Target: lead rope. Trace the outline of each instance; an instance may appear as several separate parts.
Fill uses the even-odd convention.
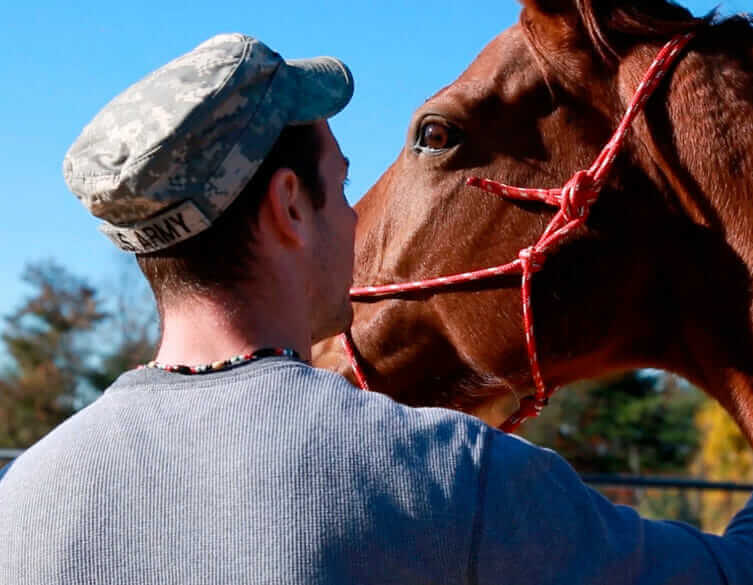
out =
[[[589,169],[579,171],[560,189],[538,189],[514,187],[491,180],[471,176],[466,184],[507,199],[540,202],[559,209],[536,244],[520,251],[517,260],[503,265],[426,280],[376,286],[357,287],[350,290],[351,300],[385,296],[449,286],[505,275],[518,274],[522,276],[521,288],[523,319],[527,350],[532,376],[535,386],[535,393],[520,400],[520,408],[499,427],[506,432],[514,432],[526,419],[538,416],[557,388],[547,389],[542,375],[535,338],[531,294],[531,277],[542,269],[548,253],[557,244],[585,222],[624,143],[627,131],[648,100],[694,35],[689,33],[674,38],[661,49],[640,84],[617,130]],[[369,390],[366,377],[358,361],[350,333],[342,335],[341,339],[360,387]]]

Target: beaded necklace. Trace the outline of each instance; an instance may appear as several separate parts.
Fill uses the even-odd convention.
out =
[[[149,368],[158,369],[173,373],[177,373],[187,375],[211,373],[235,367],[269,357],[282,357],[291,358],[296,360],[303,361],[296,350],[288,348],[262,348],[252,353],[238,355],[228,359],[200,365],[193,366],[173,364],[163,364],[153,360],[145,364],[139,366],[138,369]]]

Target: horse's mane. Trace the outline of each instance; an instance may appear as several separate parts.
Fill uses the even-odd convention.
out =
[[[581,21],[597,52],[606,62],[618,56],[619,47],[626,38],[662,39],[694,30],[704,23],[704,20],[693,17],[691,13],[673,2],[665,0],[642,0],[636,1],[606,0],[575,0]]]
[[[734,39],[747,38],[753,40],[753,18],[749,15],[739,15],[720,19],[716,10],[702,18],[694,17],[687,9],[670,0],[575,0],[579,19],[592,44],[595,51],[606,64],[615,64],[622,50],[634,45],[636,41],[648,41],[655,40],[663,42],[676,35],[692,31],[703,31],[710,34],[709,43],[725,39],[727,44]],[[530,38],[531,32],[524,18],[522,23]]]

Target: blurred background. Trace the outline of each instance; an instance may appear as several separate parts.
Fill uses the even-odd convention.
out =
[[[169,0],[120,3],[40,0],[7,4],[0,44],[0,75],[4,81],[0,99],[0,165],[4,211],[0,220],[0,461],[39,439],[61,421],[96,398],[119,373],[151,358],[158,335],[153,301],[130,257],[114,249],[64,184],[60,167],[66,150],[84,126],[107,101],[147,73],[217,33],[238,31],[258,37],[288,58],[330,54],[342,58],[354,72],[357,90],[351,105],[331,123],[352,167],[348,197],[354,204],[400,152],[413,109],[460,74],[490,39],[517,20],[520,8],[516,2],[435,0],[431,5],[412,2],[295,1],[267,3],[232,0],[216,3]],[[684,381],[657,371],[639,371],[596,382],[585,382],[561,391],[543,417],[524,426],[522,435],[559,451],[581,472],[691,477],[738,482],[753,480],[753,456],[748,445],[723,411]],[[709,530],[720,530],[747,495],[733,492],[619,487],[603,489],[612,499],[638,507],[645,515],[686,520]],[[683,3],[701,16],[717,6],[711,0],[692,0]],[[723,14],[744,11],[742,0],[728,0],[719,7]]]

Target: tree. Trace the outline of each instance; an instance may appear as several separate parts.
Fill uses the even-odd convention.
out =
[[[94,392],[89,394],[90,398],[109,387],[120,374],[152,359],[156,345],[158,319],[153,295],[138,271],[134,257],[130,256],[120,255],[120,268],[115,282],[109,283],[103,287],[109,300],[109,315],[98,327],[96,332],[97,344],[102,350],[96,366],[91,368],[84,374],[84,378]]]
[[[699,445],[700,437],[694,422],[695,414],[704,400],[703,393],[681,379],[661,372],[643,370],[622,374],[598,381],[583,382],[562,390],[554,397],[552,404],[534,424],[524,428],[525,435],[536,443],[553,448],[561,454],[580,472],[684,475]],[[697,501],[692,499],[693,495],[619,488],[610,488],[602,490],[614,501],[635,506],[647,517],[671,517],[696,524],[700,523]]]
[[[703,438],[703,443],[692,466],[694,473],[716,481],[727,481],[748,482],[753,481],[753,454],[747,441],[737,425],[718,403],[709,399],[698,412],[695,420],[699,432]],[[707,492],[701,495],[701,524],[706,531],[722,532],[729,521],[733,513],[744,505],[750,495],[746,493],[714,492]]]
[[[156,334],[156,314],[153,301],[143,281],[134,282],[133,264],[132,259],[123,265],[118,284],[107,298],[103,300],[93,286],[52,261],[28,265],[21,278],[32,287],[32,293],[14,313],[5,319],[6,327],[2,340],[12,364],[0,377],[0,447],[27,447],[95,398],[123,372],[149,360],[153,354]]]
[[[94,289],[83,280],[72,275],[53,261],[27,266],[22,277],[35,291],[13,314],[6,318],[6,329],[1,338],[13,363],[0,382],[0,445],[12,447],[28,446],[73,413],[78,379],[88,366],[86,356],[82,346],[82,334],[93,330],[106,316],[102,310]]]
[[[693,422],[695,413],[704,399],[699,391],[680,379],[663,373],[643,370],[622,374],[598,381],[583,382],[563,390],[555,400],[557,408],[526,435],[555,449],[564,456],[581,472],[599,472],[662,473],[683,471],[699,445],[699,436]]]

